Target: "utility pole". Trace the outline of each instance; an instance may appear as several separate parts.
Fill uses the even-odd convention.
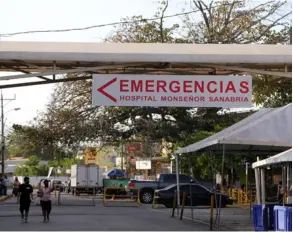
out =
[[[2,89],[1,92],[1,100],[0,98],[1,104],[1,169],[2,177],[4,176],[5,172],[5,134],[4,121],[5,123],[4,114],[4,100],[8,100],[11,101],[16,100],[16,96],[15,95],[13,99],[4,99],[3,96]]]

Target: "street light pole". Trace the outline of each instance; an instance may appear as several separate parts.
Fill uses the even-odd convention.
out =
[[[2,89],[1,91],[0,101],[1,109],[1,171],[2,177],[4,176],[5,172],[5,133],[4,129],[5,130],[4,126],[5,122],[4,115],[4,100],[8,100],[11,101],[16,100],[16,99],[15,95],[13,99],[4,99],[3,96]],[[18,110],[21,108],[16,108],[12,110]]]

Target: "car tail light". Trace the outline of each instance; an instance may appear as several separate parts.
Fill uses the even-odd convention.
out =
[[[135,186],[135,182],[134,181],[130,181],[129,183],[129,187],[132,188],[136,187]]]

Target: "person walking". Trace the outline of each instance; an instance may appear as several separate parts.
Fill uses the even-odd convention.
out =
[[[44,180],[44,185],[42,188],[41,183],[40,181],[39,186],[39,195],[41,199],[40,202],[42,210],[43,217],[43,221],[45,222],[50,220],[50,215],[52,207],[51,200],[51,192],[55,191],[54,190],[54,186],[49,186],[49,182],[48,180]]]
[[[0,197],[3,196],[3,192],[4,188],[3,183],[3,178],[4,177],[0,176]]]
[[[283,188],[282,181],[280,181],[277,187],[277,199],[279,203],[279,204],[283,204],[284,189]]]
[[[9,181],[6,175],[5,175],[3,179],[3,196],[7,196],[7,189],[9,182]]]
[[[18,197],[18,201],[20,204],[21,221],[27,222],[29,210],[32,199],[33,188],[29,183],[29,177],[25,177],[24,179],[24,183],[19,186]]]
[[[239,177],[236,177],[236,180],[234,186],[235,190],[241,190],[241,186],[240,179]]]
[[[15,197],[19,196],[18,195],[20,183],[17,176],[16,178],[15,176],[15,179],[13,185],[13,191],[12,192]]]

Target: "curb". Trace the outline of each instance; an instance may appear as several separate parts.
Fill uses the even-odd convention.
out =
[[[0,202],[6,201],[7,200],[13,197],[13,195],[7,195],[9,196],[4,196],[0,197]]]

